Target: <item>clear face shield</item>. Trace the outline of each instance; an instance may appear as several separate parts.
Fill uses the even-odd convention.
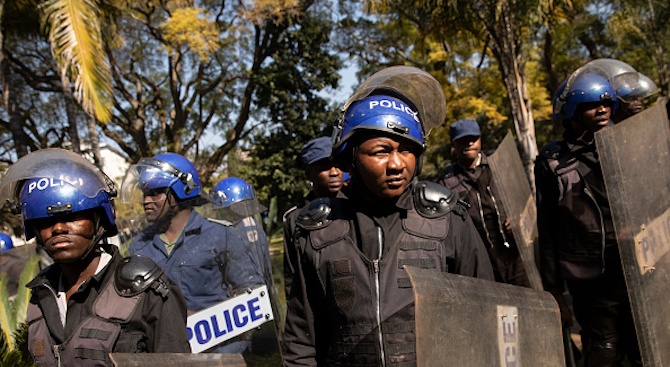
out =
[[[625,103],[631,103],[635,101],[641,101],[659,92],[659,89],[655,82],[645,75],[640,73],[635,73],[633,76],[623,75],[613,78],[612,83],[613,86],[617,92],[617,97]]]
[[[180,180],[180,171],[168,163],[150,158],[144,158],[138,163],[130,166],[122,182],[120,195],[119,198],[121,203],[128,204],[143,204],[149,202],[156,202],[156,200],[165,200],[167,196],[159,194],[167,194],[167,190]]]
[[[209,200],[211,204],[207,205],[209,213],[209,217],[219,220],[223,220],[235,224],[247,217],[257,217],[268,209],[259,203],[252,188],[247,188],[252,192],[244,194],[244,197],[234,196],[221,190],[212,191],[209,196]]]

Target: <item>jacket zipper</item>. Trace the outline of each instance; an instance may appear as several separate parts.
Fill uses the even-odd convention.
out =
[[[383,250],[383,234],[381,228],[377,226],[378,232],[378,259],[373,260],[373,264],[375,276],[375,294],[376,298],[375,300],[377,325],[378,327],[378,339],[380,350],[381,367],[385,367],[385,353],[383,340],[383,336],[381,326],[381,312],[380,289],[380,266],[379,264],[382,256]]]
[[[601,274],[605,274],[605,247],[606,243],[605,238],[605,228],[603,215],[601,210],[597,203],[595,198],[590,191],[585,185],[584,187],[584,191],[587,196],[592,200],[598,212],[601,226],[601,257],[602,267]]]
[[[490,186],[486,186],[486,189],[490,196],[493,202],[494,207],[496,212],[498,225],[504,242],[505,247],[509,248],[510,246],[505,234],[505,230],[504,223],[501,223],[501,218],[500,211],[499,211],[495,197],[492,192]],[[483,220],[483,216],[482,214],[482,218]]]
[[[57,365],[59,367],[61,367],[61,362],[60,349],[60,345],[54,345],[53,348],[54,355],[56,359]]]
[[[481,197],[479,192],[476,192],[480,217],[482,222],[482,226],[486,234],[486,238],[488,243],[489,248],[492,248],[494,245],[490,238],[490,235],[488,229],[486,228],[486,224],[484,219],[482,203]]]

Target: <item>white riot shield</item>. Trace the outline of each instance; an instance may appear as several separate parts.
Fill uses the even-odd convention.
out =
[[[551,294],[533,289],[430,270],[406,267],[414,290],[415,300],[416,343],[417,367],[452,366],[496,367],[565,367],[562,339],[562,333],[559,308]]]
[[[613,126],[596,133],[595,137],[615,228],[643,362],[645,366],[670,366],[670,257],[668,253],[670,249],[670,129],[665,105],[656,105]]]
[[[493,176],[493,181],[500,197],[501,204],[505,211],[512,227],[512,232],[532,288],[539,290],[543,289],[540,275],[535,262],[535,247],[537,243],[537,215],[535,201],[522,162],[512,135],[509,131],[502,142],[488,160]]]

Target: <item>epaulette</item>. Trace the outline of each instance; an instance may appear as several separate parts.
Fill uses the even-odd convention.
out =
[[[211,218],[207,218],[208,221],[219,224],[229,227],[233,225],[233,223],[225,220]]]
[[[433,182],[425,181],[420,181],[414,186],[413,195],[416,210],[422,216],[431,219],[442,217],[452,211],[464,218],[467,214],[467,204],[457,198],[453,191],[442,185]]]
[[[131,297],[141,293],[150,288],[165,298],[169,291],[167,284],[161,278],[163,271],[155,262],[146,256],[135,255],[122,259],[115,271],[114,280],[114,285],[118,294],[124,297]]]
[[[290,214],[291,213],[297,209],[298,209],[298,206],[292,206],[292,207],[285,211],[282,217],[284,222],[285,222]]]
[[[331,223],[331,219],[329,217],[332,211],[331,198],[317,198],[301,209],[296,219],[296,223],[299,227],[309,231],[327,227]]]

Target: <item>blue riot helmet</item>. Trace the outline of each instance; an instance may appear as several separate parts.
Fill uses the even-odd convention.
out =
[[[234,223],[244,218],[265,212],[266,208],[258,203],[254,190],[251,184],[238,177],[228,177],[216,184],[209,197],[214,207],[218,212],[220,218]]]
[[[61,214],[77,213],[90,210],[96,213],[99,221],[97,225],[105,231],[97,233],[99,237],[109,237],[117,234],[112,200],[116,193],[113,182],[100,170],[80,155],[61,149],[42,149],[23,157],[10,166],[0,185],[0,198],[3,204],[8,200],[14,211],[22,215],[26,239],[29,240],[35,236],[34,222]],[[92,246],[98,241],[94,239]]]
[[[356,132],[362,130],[368,130],[384,132],[407,139],[416,145],[420,153],[425,150],[424,134],[418,114],[412,105],[400,99],[386,95],[372,95],[354,103],[345,111],[340,133],[335,142],[334,149],[336,155],[341,154],[347,147],[347,143]]]
[[[612,105],[612,114],[616,109],[616,96],[614,88],[606,78],[596,73],[583,73],[569,79],[560,95],[554,101],[554,117],[560,120],[569,120],[573,118],[578,106],[584,103],[603,102]]]
[[[446,114],[446,100],[441,86],[437,80],[427,72],[411,66],[394,66],[382,70],[372,75],[362,83],[344,105],[342,115],[334,132],[333,155],[345,159],[350,159],[349,155],[342,155],[346,151],[351,151],[350,140],[360,132],[383,132],[404,138],[415,144],[418,150],[416,175],[420,173],[422,153],[425,149],[425,139],[432,129],[444,122]]]
[[[565,88],[568,79],[564,79],[559,85],[552,99],[552,116],[554,120],[559,121],[563,120],[561,110],[565,102],[562,98]]]
[[[150,158],[143,158],[138,163],[131,166],[128,170],[121,186],[121,193],[120,198],[123,203],[140,203],[144,202],[144,194],[151,190],[170,189],[174,194],[178,201],[197,198],[201,196],[201,184],[198,173],[194,165],[187,159],[181,155],[174,153],[163,153]]]
[[[13,248],[13,242],[11,238],[8,234],[0,232],[0,252],[3,252],[9,250]]]

